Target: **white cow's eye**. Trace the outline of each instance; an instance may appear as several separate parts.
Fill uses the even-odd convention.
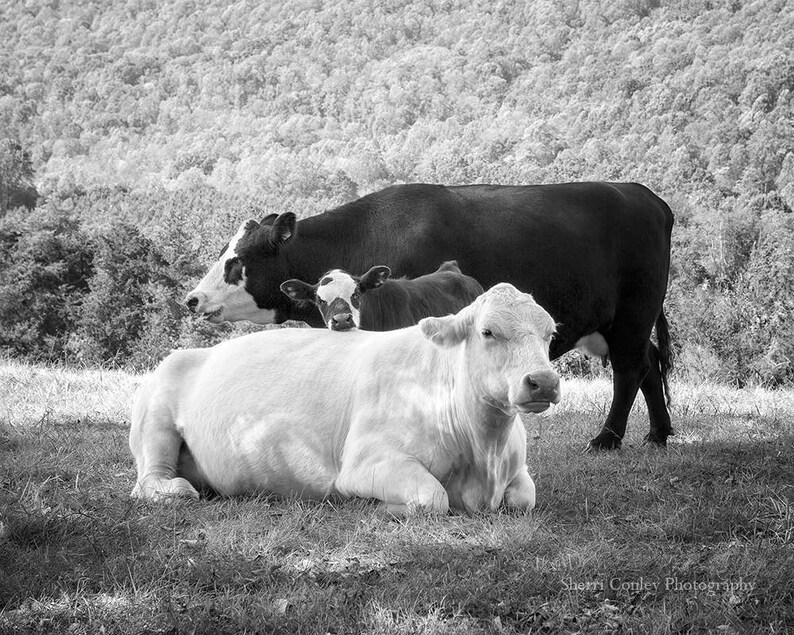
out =
[[[494,337],[492,331],[489,329],[483,329],[481,332],[482,336],[486,338],[490,338]]]

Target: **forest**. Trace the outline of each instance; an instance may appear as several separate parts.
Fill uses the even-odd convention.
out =
[[[741,385],[790,386],[794,380],[794,12],[790,0],[537,0],[520,4],[505,0],[303,0],[109,1],[26,0],[0,6],[0,352],[26,360],[150,368],[172,347],[207,344],[251,327],[210,327],[188,314],[181,300],[243,218],[290,210],[305,218],[396,182],[527,184],[591,180],[640,181],[666,200],[675,213],[671,277],[665,307],[671,326],[679,378]],[[581,372],[596,372],[585,360],[568,361]]]

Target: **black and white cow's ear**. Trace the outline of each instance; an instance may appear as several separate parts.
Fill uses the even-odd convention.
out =
[[[385,266],[374,266],[363,275],[359,280],[359,288],[361,293],[380,287],[391,276],[391,271],[389,267]]]
[[[277,216],[272,223],[270,231],[270,240],[275,245],[283,245],[294,236],[297,222],[296,215],[292,212],[286,212]]]
[[[282,292],[299,305],[304,305],[314,301],[316,290],[316,286],[307,283],[297,279],[292,279],[284,282],[279,286]]]
[[[451,315],[444,317],[428,317],[420,320],[419,325],[420,329],[424,336],[435,344],[440,347],[448,347],[457,345],[466,339],[467,332],[462,319],[457,315]]]

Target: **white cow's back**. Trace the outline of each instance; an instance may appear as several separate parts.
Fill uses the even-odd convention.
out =
[[[416,392],[429,383],[422,380],[421,354],[433,348],[414,327],[386,335],[355,331],[338,333],[317,329],[279,329],[236,338],[205,351],[178,351],[174,361],[186,356],[196,363],[188,382],[181,382],[176,425],[211,487],[225,494],[264,489],[279,493],[301,492],[302,497],[323,497],[331,493],[353,417],[369,430],[376,426],[388,437],[389,414],[400,408],[428,408],[429,388]],[[164,364],[166,371],[176,365],[184,376],[184,364]],[[177,382],[175,377],[162,378],[169,384]],[[402,366],[394,359],[411,360]]]

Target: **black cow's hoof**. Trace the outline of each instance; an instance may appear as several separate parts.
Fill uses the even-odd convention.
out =
[[[663,448],[666,449],[667,447],[667,438],[661,439],[649,433],[644,437],[643,441],[643,445],[647,445],[651,447]]]
[[[622,444],[621,440],[616,438],[604,439],[599,436],[591,440],[584,451],[586,453],[592,453],[602,451],[619,450]]]

